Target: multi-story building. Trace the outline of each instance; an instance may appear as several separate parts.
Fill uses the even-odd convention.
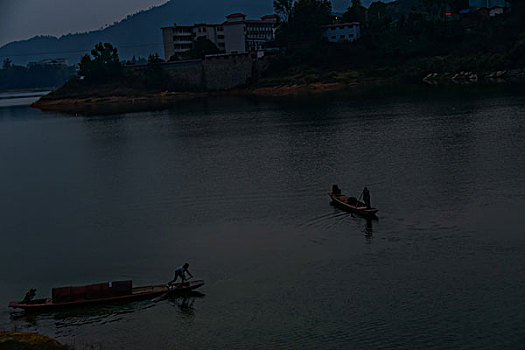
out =
[[[506,8],[510,6],[508,2],[505,0],[469,0],[469,8],[476,9],[484,8],[491,9],[495,7]]]
[[[257,51],[262,51],[264,43],[275,39],[275,33],[278,17],[275,15],[268,15],[263,17],[259,20],[246,20],[246,16],[241,13],[228,15],[226,21],[223,25],[226,35],[226,53],[243,53]]]
[[[203,37],[209,40],[216,45],[219,50],[223,52],[225,49],[225,41],[224,30],[222,25],[212,24],[197,24],[193,26],[193,36],[194,40],[198,40],[199,38]]]
[[[167,61],[174,56],[176,57],[182,55],[182,54],[191,50],[193,41],[193,26],[179,26],[175,25],[172,27],[164,27],[162,28],[165,59]]]
[[[263,17],[259,20],[247,20],[245,15],[241,13],[235,13],[226,17],[226,21],[221,24],[196,24],[192,26],[174,26],[162,28],[165,58],[167,62],[173,56],[177,57],[191,50],[193,42],[202,37],[206,38],[216,45],[220,53],[244,53],[256,51],[261,51],[265,42],[274,40],[277,23],[277,15],[268,15]]]
[[[323,37],[327,38],[328,42],[346,42],[358,40],[360,36],[360,22],[352,22],[350,23],[341,23],[330,25],[323,26],[324,30]]]

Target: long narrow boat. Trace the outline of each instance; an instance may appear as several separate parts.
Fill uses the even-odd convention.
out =
[[[359,201],[354,197],[349,197],[344,195],[329,193],[329,195],[332,200],[332,204],[346,211],[358,214],[362,216],[369,217],[374,217],[378,210],[379,209],[373,208],[367,208],[365,204]]]
[[[132,281],[119,281],[110,283],[108,282],[83,286],[54,288],[52,290],[52,297],[39,299],[28,301],[13,301],[9,303],[9,307],[14,308],[19,308],[29,311],[43,311],[80,306],[93,305],[118,302],[124,302],[140,300],[152,299],[159,296],[176,295],[196,289],[204,285],[204,280],[196,280],[187,282],[175,284],[170,287],[163,285],[157,285],[137,287],[132,287]]]

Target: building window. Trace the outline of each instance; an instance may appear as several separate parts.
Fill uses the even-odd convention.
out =
[[[337,36],[332,36],[332,40],[333,38],[335,41],[336,37]]]

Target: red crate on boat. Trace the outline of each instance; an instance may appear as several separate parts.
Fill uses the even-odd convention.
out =
[[[102,298],[109,295],[109,284],[110,283],[106,282],[105,283],[101,283],[89,285],[86,286],[86,290],[85,295],[86,299],[95,299]]]
[[[78,300],[85,299],[86,297],[86,286],[81,286],[77,287],[71,287],[71,296],[72,300]]]
[[[126,281],[116,281],[112,282],[112,286],[113,294],[118,295],[122,295],[131,294],[132,292],[132,282],[133,281],[130,280]]]
[[[58,288],[53,288],[52,291],[52,300],[54,303],[61,302],[66,302],[71,300],[71,287],[60,287]]]

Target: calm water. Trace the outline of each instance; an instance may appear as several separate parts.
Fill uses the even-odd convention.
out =
[[[525,95],[519,91],[489,90],[373,96],[323,97],[269,101],[222,98],[186,103],[166,111],[107,116],[71,117],[2,102],[0,109],[0,311],[0,330],[37,331],[80,349],[351,349],[518,349],[525,345]],[[9,300],[19,300],[30,287],[36,287],[40,296],[49,296],[52,287],[131,279],[138,285],[168,282],[174,268],[187,260],[195,277],[207,280],[201,295],[153,303],[148,301],[32,316],[6,309]],[[368,222],[330,207],[327,193],[336,182],[346,194],[358,195],[365,184],[371,189],[372,204],[380,209],[378,220]]]

